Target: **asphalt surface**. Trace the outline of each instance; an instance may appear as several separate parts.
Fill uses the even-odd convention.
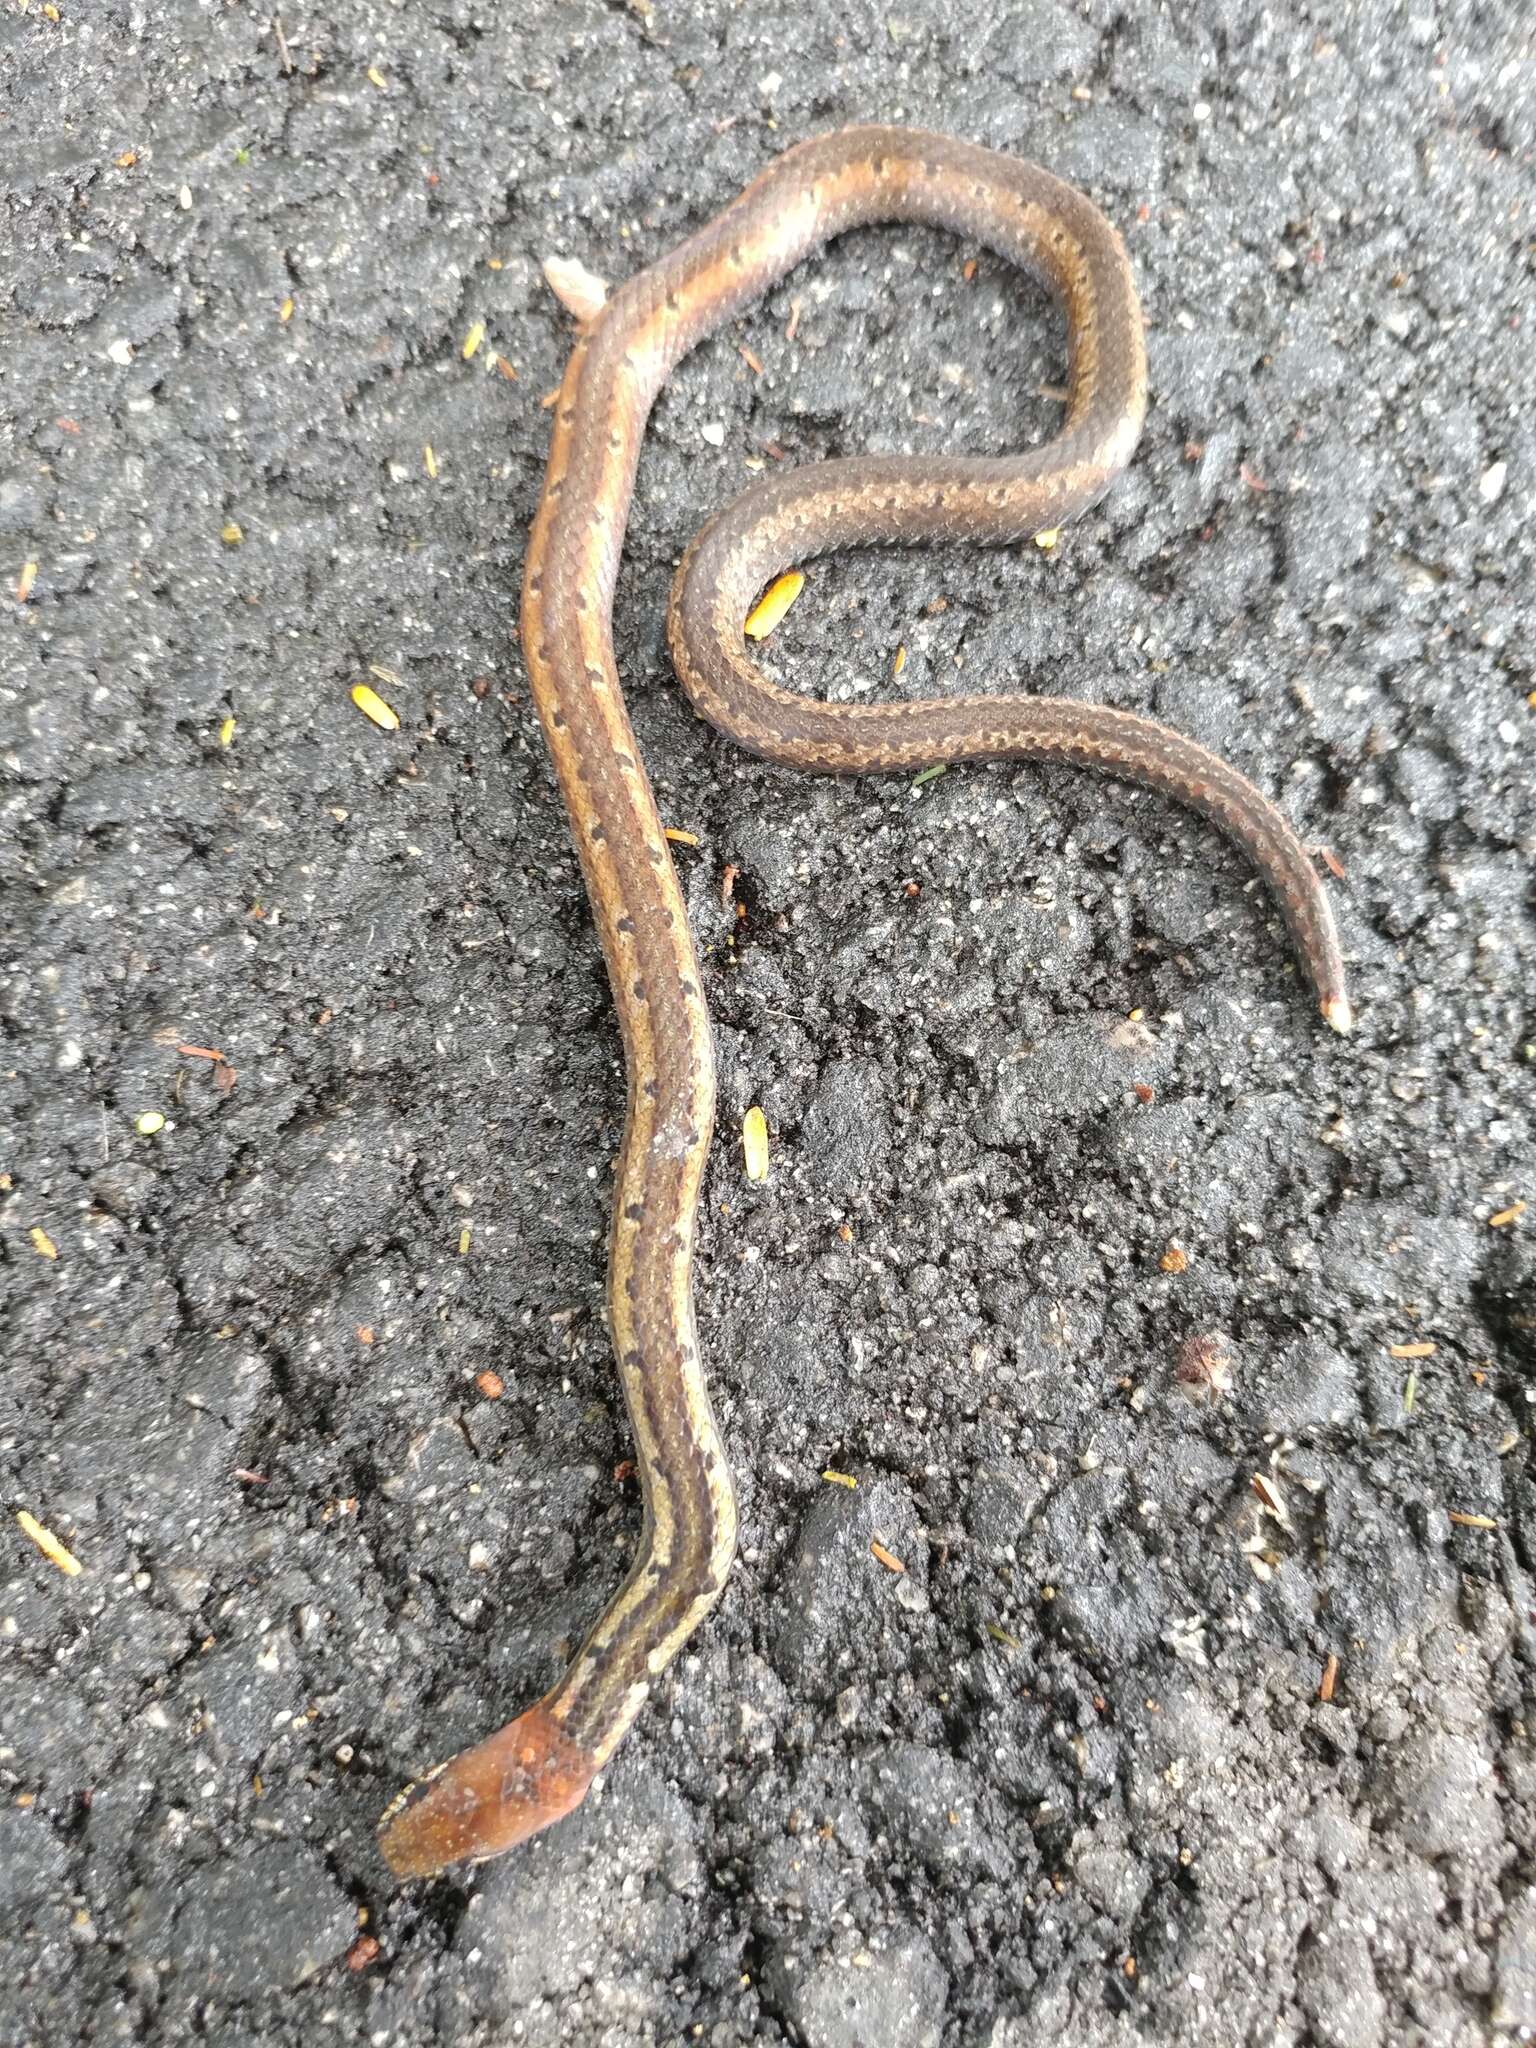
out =
[[[8,2],[0,18],[0,138],[9,224],[3,533],[3,1491],[84,1566],[72,1577],[10,1516],[0,1556],[0,2040],[9,2043],[801,2042],[817,2048],[1076,2042],[1486,2044],[1536,2035],[1536,1764],[1531,1745],[1536,985],[1533,916],[1536,67],[1522,7],[1011,6],[348,6],[280,17],[218,0]],[[724,1600],[576,1817],[466,1881],[397,1891],[373,1851],[374,1818],[405,1778],[536,1697],[620,1577],[640,1515],[602,1316],[602,1239],[623,1087],[602,970],[514,639],[519,566],[570,326],[539,274],[557,253],[618,281],[702,221],[786,143],[853,119],[911,120],[1037,159],[1086,188],[1126,232],[1149,320],[1154,408],[1132,472],[1058,547],[826,562],[769,648],[773,672],[823,694],[1035,687],[1152,712],[1234,759],[1330,857],[1360,1029],[1331,1038],[1301,991],[1278,918],[1239,856],[1174,806],[1071,771],[981,768],[926,782],[815,783],[750,761],[696,722],[670,677],[661,630],[670,567],[701,520],[763,464],[876,448],[1005,449],[1052,431],[1060,324],[987,253],[907,229],[852,235],[684,364],[656,409],[619,588],[619,661],[688,893],[718,1035],[723,1095],[699,1264],[702,1335],[741,1493],[743,1553]],[[754,1102],[771,1126],[771,1178],[747,1184],[735,1133]],[[400,717],[380,730],[350,700],[366,681]]]

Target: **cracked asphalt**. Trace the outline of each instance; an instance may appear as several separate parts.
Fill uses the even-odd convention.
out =
[[[820,2048],[1118,2043],[1477,2044],[1536,2039],[1536,1763],[1531,1743],[1536,990],[1533,896],[1536,42],[1521,6],[971,4],[368,5],[273,16],[227,0],[7,0],[0,21],[5,261],[0,1078],[5,1539],[0,1549],[0,2042],[801,2043]],[[407,1777],[533,1699],[619,1580],[640,1519],[601,1306],[607,1187],[623,1103],[616,1029],[514,636],[519,573],[570,325],[540,276],[556,253],[618,281],[705,219],[787,142],[869,118],[931,125],[1035,159],[1085,187],[1126,233],[1148,317],[1154,407],[1132,471],[1058,546],[820,562],[767,655],[776,676],[824,695],[1041,688],[1159,715],[1242,766],[1328,857],[1360,1027],[1332,1040],[1301,993],[1278,917],[1238,855],[1168,803],[1062,769],[982,768],[927,781],[813,782],[752,762],[695,721],[670,676],[661,630],[670,569],[701,520],[764,464],[886,448],[1008,449],[1053,429],[1061,323],[989,254],[910,229],[850,235],[684,364],[656,408],[619,585],[618,658],[689,898],[718,1035],[723,1097],[698,1268],[702,1338],[741,1494],[743,1552],[727,1593],[581,1811],[467,1879],[399,1892],[373,1852],[374,1819]],[[770,1180],[745,1182],[735,1133],[755,1102],[771,1127]],[[399,716],[385,731],[351,701],[364,682]]]

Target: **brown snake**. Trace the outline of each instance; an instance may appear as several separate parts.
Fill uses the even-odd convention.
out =
[[[1121,238],[1088,199],[1032,165],[934,134],[866,126],[786,151],[709,225],[622,287],[578,335],[557,401],[548,470],[527,553],[521,635],[534,697],[564,796],[619,1014],[628,1076],[628,1110],[614,1193],[609,1276],[611,1328],[644,1484],[645,1528],[631,1571],[553,1690],[508,1725],[406,1791],[383,1818],[380,1847],[396,1874],[411,1878],[498,1853],[572,1810],[632,1722],[656,1680],[718,1599],[735,1549],[733,1485],[700,1368],[690,1285],[696,1213],[715,1106],[710,1024],[681,893],[620,689],[610,629],[615,582],[644,428],[656,395],[677,360],[823,242],[855,226],[887,220],[933,224],[988,245],[1043,281],[1066,308],[1070,380],[1064,427],[1046,447],[1002,459],[894,456],[830,462],[766,478],[709,523],[687,552],[674,587],[668,630],[677,670],[697,708],[726,734],[768,759],[815,771],[894,771],[971,759],[1028,758],[1076,762],[1145,784],[1193,807],[1244,847],[1275,892],[1329,1024],[1346,1032],[1351,1022],[1333,916],[1307,853],[1278,810],[1230,766],[1175,732],[1140,717],[1075,701],[1013,696],[833,707],[770,685],[746,658],[741,625],[753,598],[776,573],[815,554],[855,544],[966,541],[1007,544],[1059,525],[1098,500],[1131,457],[1146,411],[1146,367],[1139,307]]]

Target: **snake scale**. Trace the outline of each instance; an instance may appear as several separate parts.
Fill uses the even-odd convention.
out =
[[[1243,847],[1274,890],[1328,1023],[1346,1032],[1352,1020],[1331,910],[1307,852],[1277,809],[1234,769],[1179,734],[1138,716],[1070,700],[1007,696],[832,706],[772,686],[747,658],[741,624],[754,598],[776,573],[827,550],[868,543],[1015,542],[1065,522],[1098,500],[1130,459],[1145,418],[1147,376],[1140,310],[1121,238],[1085,196],[1032,165],[939,135],[861,126],[787,150],[709,225],[622,286],[578,334],[555,405],[548,470],[526,557],[521,634],[533,695],[560,784],[612,984],[628,1073],[628,1106],[613,1203],[609,1284],[611,1330],[646,1500],[643,1537],[629,1573],[553,1690],[508,1725],[405,1790],[381,1822],[381,1850],[397,1876],[419,1877],[503,1851],[572,1810],[624,1735],[662,1672],[720,1596],[735,1549],[733,1484],[702,1373],[691,1298],[695,1223],[716,1091],[709,1018],[679,885],[621,692],[610,629],[615,583],[644,429],[656,395],[678,359],[824,242],[856,226],[890,220],[934,225],[987,245],[1043,282],[1065,308],[1070,363],[1065,423],[1047,446],[1002,459],[888,456],[833,461],[768,475],[704,527],[678,569],[667,628],[676,668],[697,709],[729,736],[768,760],[820,772],[902,771],[974,759],[1025,758],[1076,763],[1136,781],[1190,805]]]

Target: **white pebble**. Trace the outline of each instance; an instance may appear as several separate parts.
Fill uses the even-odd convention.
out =
[[[723,447],[727,430],[722,422],[712,421],[704,424],[701,428],[702,435],[706,442],[715,447]]]
[[[1492,464],[1482,475],[1479,485],[1480,494],[1485,502],[1491,504],[1497,501],[1503,493],[1507,478],[1508,463],[1502,460]]]

